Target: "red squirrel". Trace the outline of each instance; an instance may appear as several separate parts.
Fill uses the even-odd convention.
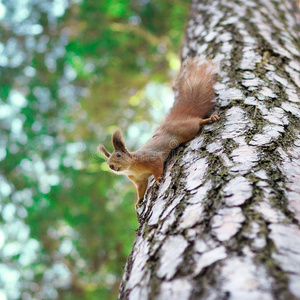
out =
[[[156,182],[156,186],[160,184],[164,163],[170,152],[176,147],[193,139],[199,131],[201,126],[211,121],[216,121],[220,118],[215,114],[209,118],[205,118],[214,105],[213,101],[215,94],[213,87],[216,81],[215,66],[211,61],[201,59],[188,57],[184,63],[176,79],[174,80],[173,89],[175,93],[175,101],[173,106],[160,126],[156,130],[154,135],[143,147],[136,151],[132,152],[128,151],[121,133],[118,129],[112,136],[112,142],[114,149],[114,153],[109,153],[105,147],[100,145],[98,149],[108,158],[108,165],[113,172],[120,175],[126,175],[136,186],[138,198],[135,207],[137,208],[144,196],[148,186],[149,177],[153,175]]]

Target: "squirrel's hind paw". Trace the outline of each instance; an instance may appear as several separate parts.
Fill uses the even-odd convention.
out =
[[[221,118],[217,115],[214,115],[210,117],[211,121],[215,121],[214,122],[219,120]]]
[[[215,122],[219,120],[221,118],[219,116],[215,115],[214,115],[210,117],[211,121]]]

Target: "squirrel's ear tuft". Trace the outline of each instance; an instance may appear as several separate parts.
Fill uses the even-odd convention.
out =
[[[101,153],[103,153],[108,159],[111,155],[108,151],[103,145],[99,145],[97,148],[97,150]]]
[[[120,130],[118,130],[113,134],[112,138],[112,142],[115,149],[115,150],[124,151],[122,152],[127,152],[127,150],[125,144],[124,139]]]

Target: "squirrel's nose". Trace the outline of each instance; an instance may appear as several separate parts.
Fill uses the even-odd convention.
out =
[[[114,169],[114,164],[110,164],[109,166],[113,171]]]

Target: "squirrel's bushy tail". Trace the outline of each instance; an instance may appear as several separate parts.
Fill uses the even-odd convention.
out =
[[[183,65],[179,74],[175,80],[173,86],[175,93],[175,102],[170,114],[177,114],[180,112],[181,117],[189,116],[189,117],[193,116],[197,117],[204,118],[214,106],[214,101],[215,93],[213,87],[216,82],[216,78],[217,66],[210,60],[197,57],[192,58],[188,57]]]

